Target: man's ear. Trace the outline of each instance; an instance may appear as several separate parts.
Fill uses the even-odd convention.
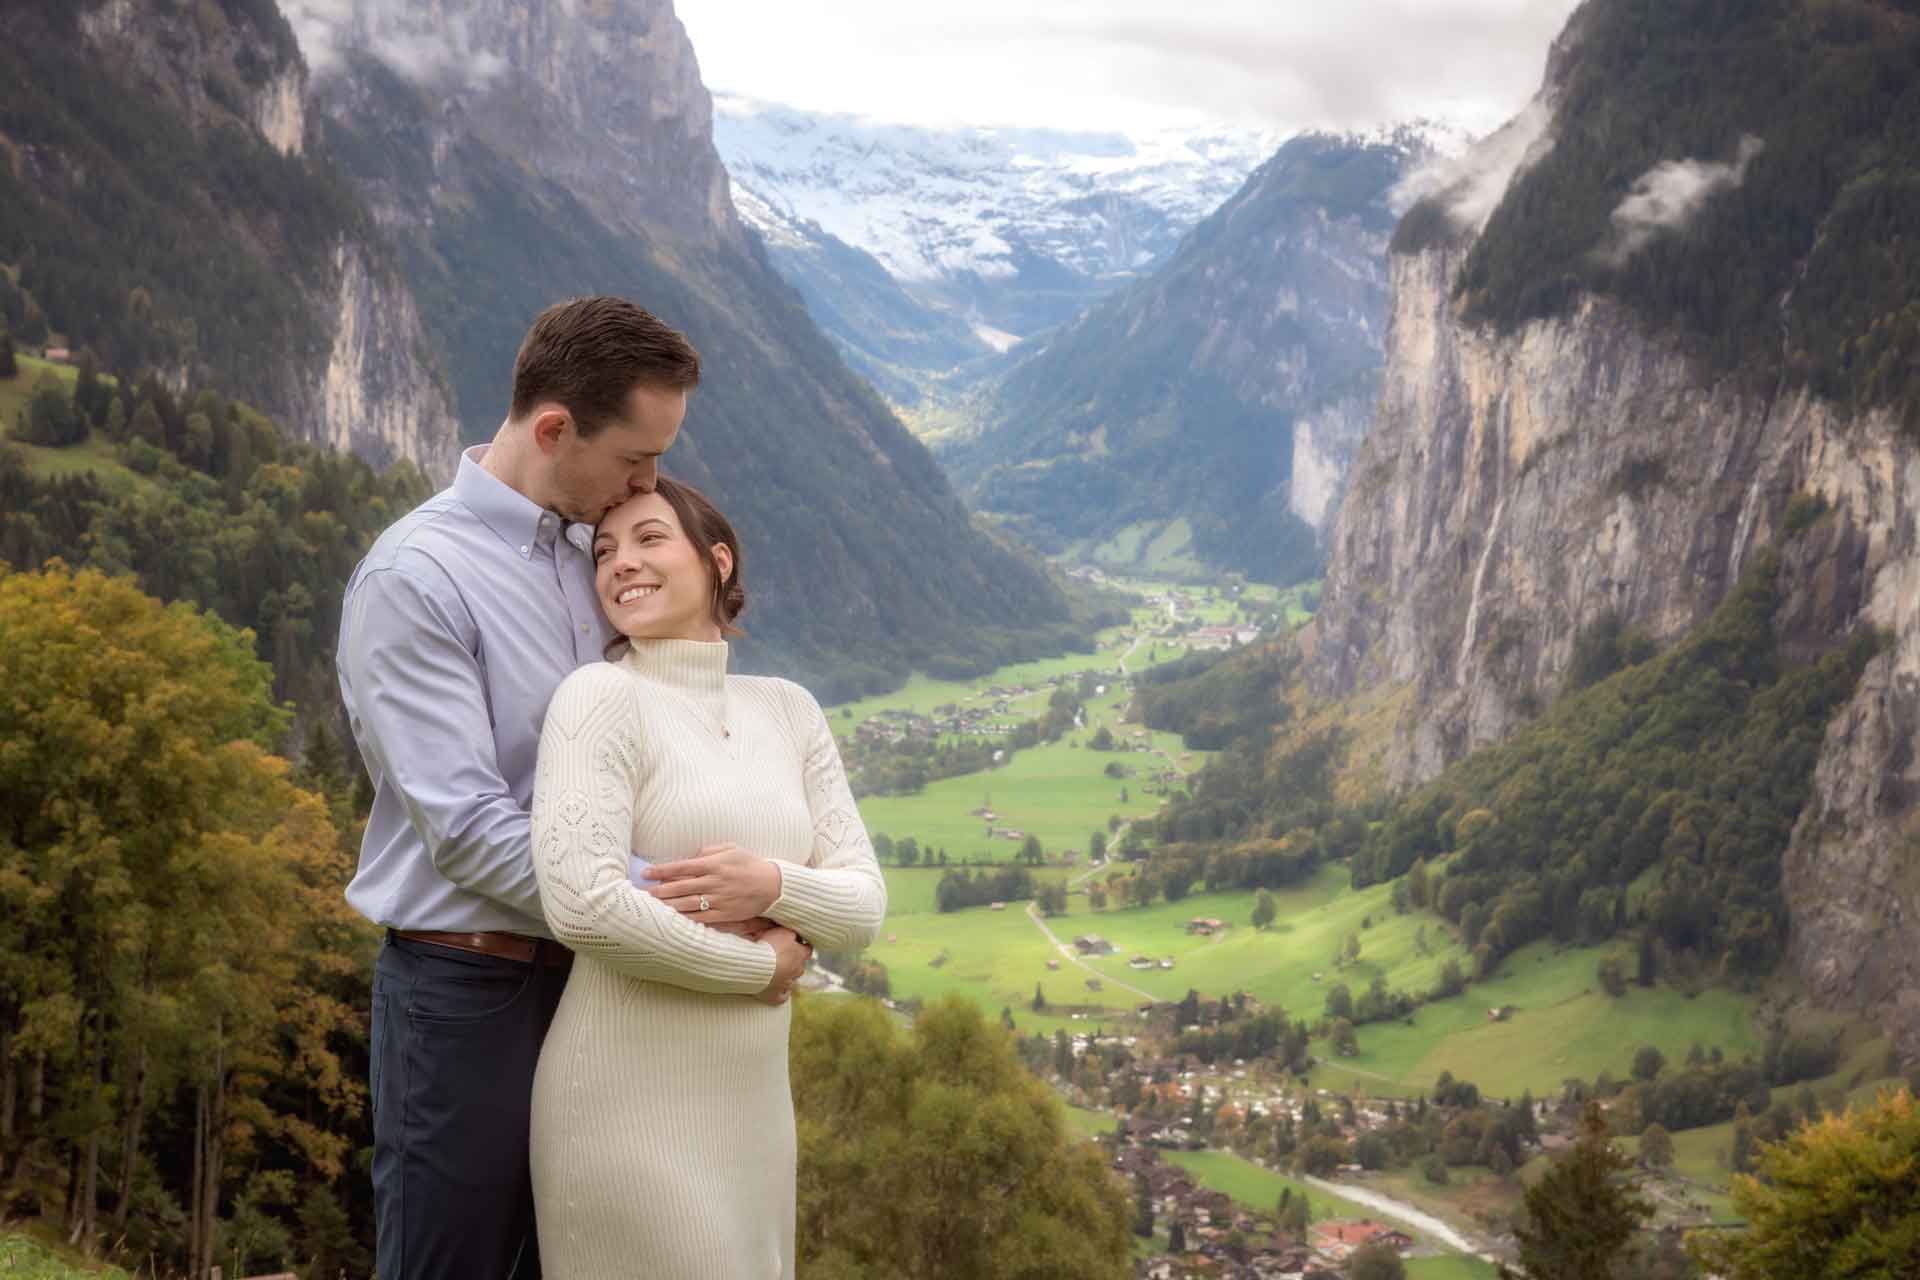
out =
[[[539,449],[546,454],[552,455],[565,437],[575,429],[571,414],[563,407],[552,403],[540,408],[534,418],[531,426],[532,438]]]

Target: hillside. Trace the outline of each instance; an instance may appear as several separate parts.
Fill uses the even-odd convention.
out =
[[[1920,723],[1920,545],[1912,522],[1915,450],[1895,372],[1905,376],[1915,201],[1889,199],[1916,171],[1913,114],[1920,106],[1920,15],[1907,3],[1722,5],[1591,0],[1568,22],[1537,100],[1401,223],[1392,260],[1393,300],[1382,397],[1333,533],[1325,599],[1306,641],[1305,681],[1315,699],[1391,696],[1396,721],[1381,737],[1382,772],[1402,787],[1426,781],[1519,729],[1575,684],[1596,635],[1632,636],[1649,651],[1668,650],[1709,619],[1770,545],[1785,545],[1771,612],[1782,658],[1801,664],[1883,637],[1822,735],[1790,834],[1768,846],[1778,862],[1790,973],[1822,1002],[1874,1016],[1910,1057],[1920,1053],[1920,904],[1911,875],[1916,723]]]
[[[988,400],[979,434],[942,446],[942,455],[978,508],[1008,518],[1042,546],[1078,545],[1098,558],[1119,559],[1118,544],[1154,537],[1171,519],[1186,519],[1193,558],[1267,581],[1292,582],[1315,575],[1320,556],[1315,535],[1329,517],[1377,387],[1387,301],[1385,253],[1395,214],[1388,197],[1412,164],[1429,154],[1425,134],[1408,130],[1377,140],[1307,134],[1289,141],[1226,203],[1191,232],[1165,264],[1043,340],[999,381]]]
[[[291,29],[273,4],[231,0],[132,6],[25,1],[0,10],[0,259],[18,278],[0,286],[4,324],[35,345],[52,333],[95,350],[106,368],[160,370],[177,384],[214,382],[271,412],[301,438],[382,461],[405,458],[438,475],[451,474],[454,438],[449,402],[405,286],[367,211],[320,149],[304,110],[305,72]]]
[[[400,241],[407,277],[449,368],[465,439],[488,438],[501,420],[514,351],[529,319],[552,300],[589,291],[629,295],[687,331],[708,368],[667,470],[710,490],[741,528],[751,593],[745,660],[803,675],[825,696],[844,696],[899,680],[911,666],[986,669],[1011,656],[1064,644],[1068,605],[1037,567],[975,530],[933,459],[847,367],[736,216],[712,138],[712,106],[685,35],[666,0],[596,10],[527,10],[506,0],[465,0],[430,19],[367,3],[334,32],[316,89],[331,146],[383,225]],[[450,53],[449,20],[467,43]],[[619,122],[608,129],[580,129],[579,120]]]

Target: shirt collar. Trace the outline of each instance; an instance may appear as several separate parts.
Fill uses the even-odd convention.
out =
[[[498,536],[523,557],[536,542],[541,519],[546,511],[481,466],[489,445],[477,445],[463,452],[453,486],[454,496],[471,510]]]

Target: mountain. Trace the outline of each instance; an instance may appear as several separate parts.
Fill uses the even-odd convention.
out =
[[[490,437],[503,415],[514,352],[529,320],[551,300],[598,291],[630,296],[687,331],[708,369],[667,470],[710,491],[742,531],[751,603],[744,660],[804,674],[823,695],[852,693],[898,680],[911,667],[979,671],[1015,653],[1059,646],[1069,631],[1067,602],[1037,567],[976,529],[932,457],[846,366],[736,214],[713,138],[712,106],[687,37],[667,0],[604,5],[541,5],[519,0],[451,0],[427,10],[372,0],[309,11],[300,33],[316,65],[316,94],[331,148],[400,250],[407,278],[448,367],[466,439]]]
[[[1386,248],[1395,220],[1394,191],[1451,133],[1435,126],[1407,127],[1375,137],[1304,135],[1289,140],[1224,204],[1189,233],[1169,259],[1062,328],[1017,350],[1018,361],[980,399],[978,434],[941,444],[943,459],[978,509],[1009,519],[1040,546],[1068,547],[1117,565],[1165,569],[1200,562],[1283,583],[1314,576],[1321,561],[1316,534],[1325,526],[1375,399],[1387,310]]]
[[[1920,889],[1912,834],[1920,792],[1920,524],[1920,319],[1920,7],[1909,1],[1587,0],[1556,43],[1541,94],[1514,122],[1473,151],[1403,218],[1393,242],[1391,314],[1381,400],[1334,527],[1323,607],[1306,637],[1311,691],[1328,699],[1364,694],[1398,711],[1384,762],[1401,785],[1418,784],[1504,740],[1590,674],[1659,653],[1683,666],[1705,654],[1735,702],[1788,667],[1871,653],[1829,719],[1819,698],[1770,713],[1818,715],[1797,821],[1771,851],[1771,877],[1787,904],[1786,954],[1793,974],[1821,1002],[1874,1015],[1909,1058],[1920,1055]],[[1739,818],[1699,827],[1681,810],[1656,814],[1658,789],[1689,786],[1684,769],[1627,796],[1634,813],[1596,812],[1562,859],[1615,857],[1607,831],[1640,821],[1675,891],[1719,843],[1742,838]],[[1705,683],[1667,706],[1668,725],[1711,723],[1727,709]],[[1720,635],[1772,635],[1744,668]]]
[[[328,159],[304,104],[308,77],[289,24],[270,0],[158,0],[150,4],[18,0],[0,9],[0,265],[5,324],[36,344],[52,331],[127,373],[150,366],[175,385],[213,382],[270,412],[300,438],[383,461],[406,459],[439,476],[451,474],[455,435],[450,402],[410,295],[379,230]]]
[[[812,112],[724,95],[717,100],[714,139],[732,177],[741,213],[763,236],[775,265],[800,288],[814,314],[855,363],[893,397],[917,399],[915,375],[937,373],[1073,318],[1088,302],[1132,279],[1173,250],[1181,236],[1235,190],[1278,140],[1255,130],[1167,131],[1140,135],[1016,128],[929,128]]]

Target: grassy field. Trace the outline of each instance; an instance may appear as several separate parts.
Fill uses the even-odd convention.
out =
[[[1111,817],[1127,820],[1149,817],[1159,809],[1163,798],[1149,791],[1151,773],[1172,768],[1188,775],[1205,763],[1208,753],[1186,751],[1177,735],[1146,731],[1120,720],[1129,694],[1117,681],[1107,694],[1087,699],[1085,727],[1055,742],[1018,751],[1003,765],[983,772],[938,780],[912,795],[868,796],[859,802],[868,830],[898,839],[912,835],[923,848],[945,848],[953,860],[1010,861],[1022,841],[987,837],[988,824],[973,811],[988,807],[996,814],[993,827],[1036,835],[1049,855],[1086,849],[1092,832],[1108,830]],[[910,705],[925,710],[953,698],[941,694],[954,687],[918,679],[901,693],[850,705],[856,714],[850,719],[831,713],[846,732],[880,705]],[[1102,752],[1083,745],[1103,726],[1122,742],[1145,750]],[[1045,693],[1030,697],[1031,707],[1015,719],[1038,715],[1045,707]],[[1103,646],[1102,653],[1117,659],[1127,644]],[[1115,763],[1131,775],[1113,779],[1105,770]],[[1185,651],[1162,648],[1163,662]],[[1139,653],[1130,667],[1145,665]]]
[[[1405,1264],[1409,1280],[1493,1280],[1499,1274],[1494,1266],[1478,1258],[1457,1254],[1445,1254],[1436,1256],[1407,1259]]]
[[[9,1232],[0,1235],[0,1274],[11,1280],[125,1280],[127,1273],[117,1268],[95,1265],[84,1265],[70,1261],[63,1255],[23,1234]]]
[[[1271,1216],[1283,1190],[1290,1190],[1295,1197],[1306,1195],[1313,1221],[1371,1215],[1367,1208],[1254,1164],[1240,1156],[1226,1151],[1169,1151],[1162,1152],[1164,1160],[1186,1170],[1197,1184],[1226,1194],[1253,1213]]]
[[[13,439],[16,424],[41,377],[51,372],[70,391],[78,375],[73,366],[47,362],[31,356],[17,354],[18,375],[11,379],[0,379],[0,437],[20,448],[27,455],[29,470],[40,476],[62,476],[92,471],[115,493],[148,483],[121,463],[115,451],[96,434],[85,443],[61,449],[20,443]]]
[[[1064,1025],[1083,1032],[1088,1027],[1064,1015],[1035,1016],[1031,1007],[1036,984],[1042,988],[1050,1005],[1088,1006],[1115,1023],[1130,1017],[1139,1001],[1135,995],[1107,982],[1099,992],[1087,989],[1085,971],[1064,962],[1059,970],[1049,971],[1046,962],[1060,957],[1025,913],[1023,902],[997,912],[982,908],[948,914],[889,914],[881,940],[869,948],[869,954],[886,966],[894,998],[932,1000],[953,992],[965,996],[996,1016],[1003,1007],[1011,1009],[1022,1031],[1050,1031]]]

